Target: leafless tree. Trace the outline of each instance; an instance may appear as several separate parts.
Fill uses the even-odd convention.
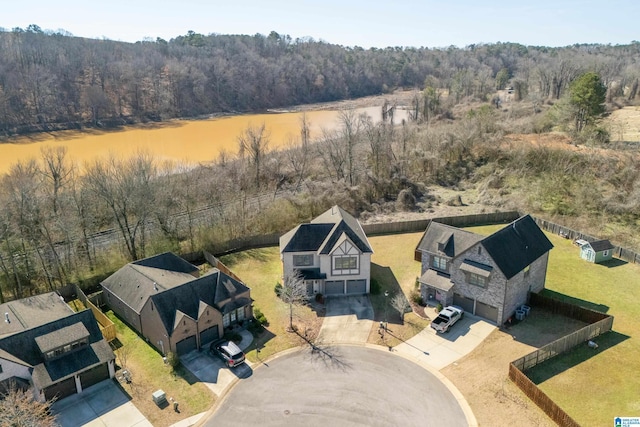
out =
[[[8,390],[0,395],[0,425],[4,426],[27,427],[55,427],[59,425],[56,421],[55,416],[51,414],[50,408],[53,401],[41,402],[34,400],[32,390],[19,390],[15,384],[11,384]]]
[[[255,176],[255,184],[256,188],[260,189],[260,176],[262,164],[265,156],[268,150],[270,139],[270,134],[266,129],[266,125],[263,123],[262,125],[258,126],[249,125],[242,134],[238,137],[239,149],[239,154],[241,158],[244,158],[245,154],[249,157],[251,163],[253,164]]]
[[[280,290],[279,296],[289,307],[289,330],[293,332],[293,312],[294,306],[302,304],[308,300],[306,285],[302,276],[297,270],[284,276],[282,286]]]
[[[407,299],[402,291],[399,291],[392,297],[390,302],[391,306],[396,309],[399,313],[401,321],[404,322],[404,314],[410,310],[410,305]]]

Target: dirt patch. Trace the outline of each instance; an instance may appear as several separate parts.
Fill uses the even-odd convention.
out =
[[[480,426],[509,425],[544,426],[552,427],[556,424],[520,391],[507,377],[509,363],[529,353],[542,346],[584,326],[584,323],[534,308],[526,320],[507,329],[496,330],[479,346],[464,358],[440,370],[453,383],[464,396],[472,409]]]

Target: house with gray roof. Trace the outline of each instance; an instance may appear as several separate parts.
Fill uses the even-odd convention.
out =
[[[304,278],[309,296],[316,294],[331,295],[343,295],[366,294],[370,293],[370,277],[372,248],[359,222],[351,215],[338,206],[334,206],[308,223],[301,224],[280,237],[279,247],[285,276],[297,272]]]
[[[588,241],[581,245],[580,246],[580,254],[581,258],[593,263],[602,263],[611,260],[613,257],[613,252],[615,248],[610,241],[605,239],[606,240],[599,240],[588,242]]]
[[[198,268],[172,253],[169,252],[127,264],[106,279],[101,284],[107,305],[121,318],[143,336],[163,355],[170,352],[180,355],[202,347],[206,344],[222,337],[226,330],[252,317],[252,301],[249,288],[236,278],[215,268],[201,277]]]
[[[529,215],[525,215],[487,237],[436,222],[430,223],[416,249],[421,256],[421,275],[419,279],[423,300],[432,304],[440,303],[444,306],[453,304],[462,307],[465,311],[485,318],[499,325],[504,324],[520,305],[526,304],[530,292],[538,292],[544,289],[549,251],[554,247]]]
[[[85,389],[106,379],[114,378],[115,372],[115,356],[110,346],[103,337],[95,318],[89,309],[78,312],[61,309],[59,297],[54,293],[22,300],[9,303],[15,309],[2,319],[3,323],[20,325],[20,330],[0,336],[0,388],[6,388],[12,383],[32,389],[35,399],[40,401],[63,398],[81,392]],[[42,306],[33,311],[29,311],[44,301],[55,302],[52,306]],[[34,314],[33,318],[26,320],[23,316],[28,312]]]

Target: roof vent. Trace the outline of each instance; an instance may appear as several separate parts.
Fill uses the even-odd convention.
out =
[[[9,313],[7,312],[5,312],[5,322],[7,323],[11,323],[9,316]]]
[[[155,282],[153,282],[153,286],[155,291],[158,291],[157,283]]]

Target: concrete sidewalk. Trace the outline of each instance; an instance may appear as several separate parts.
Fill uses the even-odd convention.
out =
[[[336,297],[328,297],[325,304],[326,308],[325,317],[322,324],[317,341],[323,344],[336,343],[354,343],[363,344],[367,342],[370,333],[373,325],[374,313],[368,295],[358,295],[360,296]]]

